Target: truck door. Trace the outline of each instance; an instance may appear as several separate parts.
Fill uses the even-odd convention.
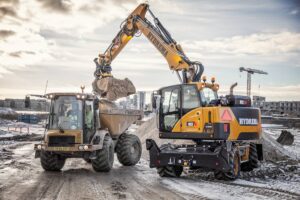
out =
[[[180,92],[181,86],[172,86],[162,89],[161,92],[160,110],[159,121],[159,130],[163,132],[171,132],[174,126],[181,118],[181,108],[180,110],[181,104],[181,96]]]

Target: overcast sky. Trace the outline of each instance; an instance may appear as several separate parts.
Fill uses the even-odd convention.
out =
[[[252,82],[252,94],[266,96],[268,100],[300,100],[300,1],[278,0],[252,0],[248,1],[232,0],[195,1],[149,0],[150,8],[172,35],[175,40],[180,43],[190,60],[201,61],[205,68],[204,74],[208,77],[215,76],[222,94],[228,93],[230,85],[235,82],[239,82],[235,93],[246,94],[246,73],[240,73],[238,68],[242,66],[260,69],[268,72],[269,75],[253,75]],[[48,92],[63,91],[80,91],[80,85],[86,85],[87,91],[91,90],[91,84],[95,67],[93,61],[98,54],[106,49],[119,29],[120,24],[126,17],[141,1],[136,0],[0,0],[0,98],[16,97],[23,98],[25,94],[32,93],[42,94],[48,79]],[[154,90],[160,87],[179,83],[176,74],[170,71],[166,61],[145,37],[133,38],[112,64],[114,77],[123,78],[127,77],[132,80],[138,90]]]

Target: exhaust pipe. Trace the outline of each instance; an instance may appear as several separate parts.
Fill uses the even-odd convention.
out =
[[[230,95],[233,95],[233,89],[239,84],[236,82],[230,86]]]

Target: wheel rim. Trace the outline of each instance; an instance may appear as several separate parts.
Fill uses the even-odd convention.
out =
[[[239,161],[237,156],[235,156],[234,159],[234,169],[233,167],[234,176],[237,176],[239,172]]]
[[[138,152],[139,146],[137,142],[136,142],[131,146],[130,151],[130,152],[133,156],[135,158],[138,156]]]

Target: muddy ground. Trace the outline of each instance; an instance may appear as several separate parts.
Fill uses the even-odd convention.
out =
[[[90,164],[86,163],[83,159],[68,159],[64,167],[61,172],[46,172],[41,168],[39,159],[34,159],[33,143],[36,143],[36,135],[32,135],[16,142],[14,140],[0,141],[0,199],[6,200],[13,199],[147,199],[246,199],[300,199],[300,167],[298,161],[291,161],[287,160],[274,163],[262,163],[261,168],[249,173],[242,173],[241,178],[232,182],[227,182],[215,180],[211,172],[199,171],[191,173],[185,172],[181,178],[161,178],[157,175],[156,170],[148,168],[147,153],[144,149],[143,157],[139,163],[133,167],[125,167],[120,164],[115,157],[115,161],[113,169],[108,173],[98,173],[93,170]]]

